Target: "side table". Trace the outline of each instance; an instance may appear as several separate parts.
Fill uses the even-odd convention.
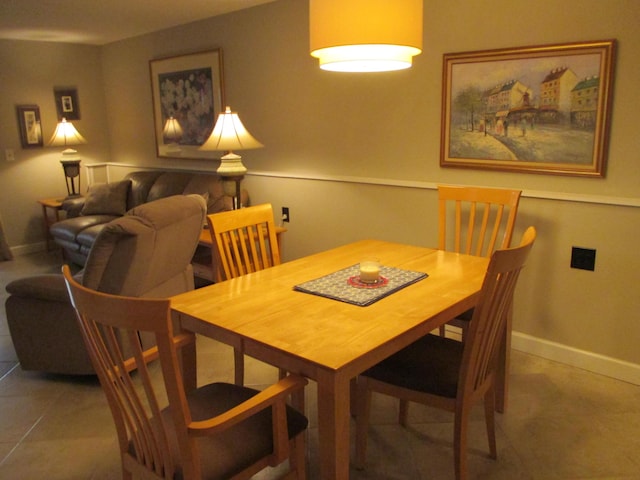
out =
[[[42,206],[43,220],[43,228],[48,252],[52,250],[52,238],[49,232],[49,227],[54,223],[60,220],[60,214],[63,199],[53,198],[49,198],[45,199],[40,199],[36,201]]]

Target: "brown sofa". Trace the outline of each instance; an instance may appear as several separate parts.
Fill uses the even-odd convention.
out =
[[[139,171],[128,174],[123,180],[106,184],[95,184],[90,187],[86,196],[67,200],[63,204],[62,208],[66,213],[67,218],[50,226],[50,232],[56,243],[63,247],[65,259],[80,266],[84,266],[93,243],[105,224],[123,215],[129,210],[142,204],[173,195],[199,194],[206,198],[208,214],[232,209],[232,197],[225,196],[221,177],[214,173],[197,173],[173,171]],[[242,205],[249,205],[248,195],[243,191]]]
[[[177,195],[140,205],[119,218],[105,224],[96,239],[83,269],[75,277],[87,287],[110,294],[140,297],[167,297],[193,289],[194,281],[191,260],[197,245],[205,216],[206,203],[201,195]],[[76,375],[94,374],[94,370],[85,348],[61,273],[23,278],[9,283],[5,289],[10,294],[5,303],[7,320],[14,347],[22,369]],[[152,346],[148,338],[144,345]]]

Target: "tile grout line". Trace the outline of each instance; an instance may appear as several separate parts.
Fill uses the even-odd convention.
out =
[[[19,366],[19,362],[16,362],[14,366],[9,369],[1,378],[0,376],[0,381],[1,381],[5,378]]]
[[[33,424],[16,443],[13,447],[7,454],[0,462],[1,467],[13,453],[22,443],[44,417],[46,412],[41,415],[38,418]]]

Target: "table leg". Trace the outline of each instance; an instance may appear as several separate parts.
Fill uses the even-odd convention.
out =
[[[197,387],[197,357],[196,342],[194,338],[194,341],[185,345],[178,349],[177,356],[183,379],[183,384],[186,392],[194,391]],[[174,334],[179,335],[183,330],[180,321],[180,315],[176,313],[172,313],[172,317],[174,326]]]
[[[349,426],[350,422],[350,379],[341,377],[333,372],[321,372],[317,380],[317,390],[320,466],[321,479],[326,480],[345,480],[349,478],[350,444]]]
[[[52,238],[49,232],[49,227],[54,223],[60,220],[59,209],[52,207],[42,204],[43,224],[43,229],[46,243],[47,251],[52,251]],[[53,220],[50,219],[49,212],[49,208],[53,208],[54,212],[53,213]]]

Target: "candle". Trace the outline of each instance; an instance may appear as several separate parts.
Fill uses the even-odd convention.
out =
[[[378,261],[374,259],[363,260],[360,264],[360,281],[364,283],[375,283],[379,280],[380,272],[380,265]]]

